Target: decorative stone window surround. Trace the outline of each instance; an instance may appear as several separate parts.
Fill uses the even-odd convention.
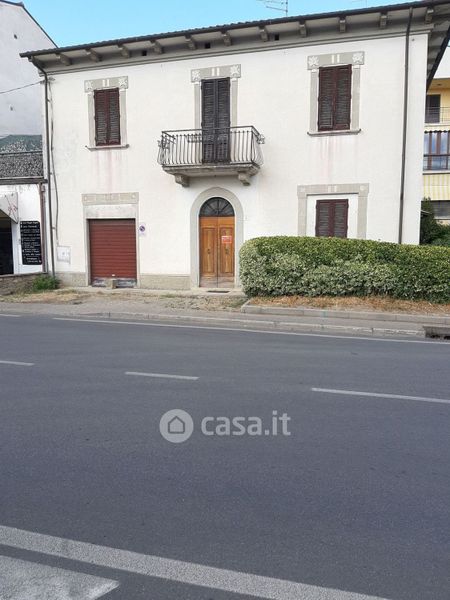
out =
[[[347,184],[325,185],[304,185],[298,186],[297,191],[298,199],[299,203],[298,208],[298,236],[306,236],[308,231],[308,196],[325,197],[330,197],[330,199],[337,196],[357,195],[357,216],[356,239],[366,239],[367,233],[367,208],[368,202],[369,184]]]
[[[230,115],[231,127],[237,127],[237,108],[238,86],[238,81],[241,76],[241,64],[234,64],[234,65],[210,67],[191,70],[191,81],[194,85],[194,95],[195,116],[194,114],[195,129],[201,129],[201,84],[202,80],[207,79],[230,78],[231,82],[230,87]]]
[[[89,144],[87,147],[91,150],[99,150],[115,148],[123,148],[128,147],[127,139],[126,98],[126,91],[128,88],[128,76],[123,76],[119,77],[114,77],[84,81],[84,90],[87,95],[88,103],[89,135]],[[95,111],[94,94],[95,90],[106,89],[114,89],[119,88],[120,129],[121,139],[121,143],[116,145],[97,146],[95,136]]]
[[[365,54],[362,50],[353,52],[348,52],[332,54],[314,55],[308,56],[307,65],[311,73],[310,104],[310,118],[309,135],[314,136],[356,134],[360,132],[360,94],[361,66],[365,64]],[[335,131],[318,131],[318,109],[319,87],[319,69],[322,67],[337,66],[339,65],[352,65],[351,100],[351,122],[349,130]]]

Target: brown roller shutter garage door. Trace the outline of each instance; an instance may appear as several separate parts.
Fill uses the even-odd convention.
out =
[[[136,227],[134,219],[103,219],[99,220],[89,220],[90,258],[91,282],[99,284],[106,278],[114,278],[135,281],[137,272],[136,265]]]

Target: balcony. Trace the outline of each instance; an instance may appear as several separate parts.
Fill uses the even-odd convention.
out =
[[[427,108],[425,115],[425,126],[438,125],[450,125],[450,107],[442,107],[438,108]]]
[[[211,176],[236,176],[245,185],[250,185],[250,178],[258,172],[263,163],[263,158],[260,146],[264,143],[264,137],[252,126],[223,128],[169,131],[163,131],[159,143],[158,162],[167,173],[174,175],[176,182],[187,187],[192,177]]]
[[[423,171],[450,171],[450,154],[425,154],[423,162]]]

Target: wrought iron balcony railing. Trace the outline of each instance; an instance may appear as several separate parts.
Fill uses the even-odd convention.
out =
[[[167,171],[176,175],[187,177],[195,175],[207,175],[212,169],[220,173],[236,172],[242,181],[245,174],[250,175],[255,174],[263,163],[263,155],[260,147],[264,140],[263,136],[252,126],[225,128],[163,131],[159,143],[158,163]]]
[[[450,107],[442,107],[438,108],[427,108],[425,115],[425,125],[438,124],[450,124]]]

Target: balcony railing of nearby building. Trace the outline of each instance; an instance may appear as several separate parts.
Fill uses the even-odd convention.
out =
[[[438,154],[424,154],[423,169],[425,171],[446,171],[450,170],[450,155],[448,154],[436,155]]]
[[[425,118],[425,124],[429,125],[432,124],[446,124],[450,125],[450,107],[446,107],[434,108],[430,107],[426,109]]]
[[[249,184],[249,177],[255,174],[263,164],[263,155],[260,147],[264,140],[263,136],[252,126],[223,128],[163,131],[159,143],[158,162],[166,171],[175,175],[178,182],[188,186],[188,178],[195,175],[204,176],[213,173],[218,174],[237,174],[240,180],[245,184]]]

